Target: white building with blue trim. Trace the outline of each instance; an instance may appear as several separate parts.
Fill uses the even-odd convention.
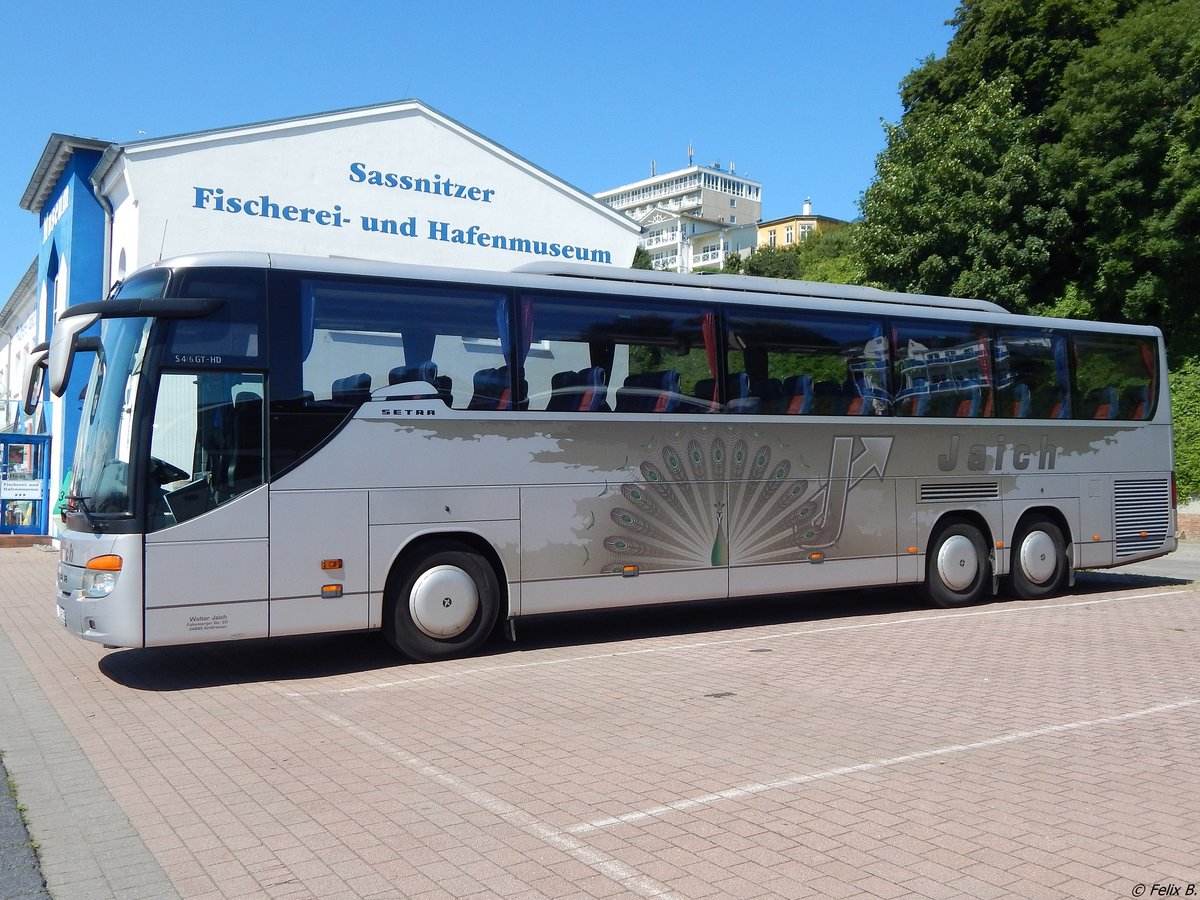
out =
[[[419,101],[409,100],[121,144],[52,134],[22,197],[21,207],[38,215],[41,239],[36,266],[36,339],[46,340],[58,315],[68,306],[102,298],[116,281],[142,266],[162,258],[203,251],[250,250],[408,262],[455,267],[506,270],[542,258],[624,267],[631,265],[642,229],[634,220]],[[62,399],[43,398],[46,430],[54,437],[49,484],[58,485],[71,462],[88,365],[80,365]]]

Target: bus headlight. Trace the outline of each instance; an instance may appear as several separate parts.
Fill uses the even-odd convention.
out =
[[[91,559],[86,565],[82,580],[82,588],[84,596],[91,599],[96,599],[107,597],[114,589],[122,567],[122,560],[120,556],[112,555],[105,555]]]

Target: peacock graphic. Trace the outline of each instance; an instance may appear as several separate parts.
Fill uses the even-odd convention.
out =
[[[602,540],[607,556],[600,571],[617,574],[630,563],[649,570],[686,567],[739,565],[799,561],[815,551],[835,545],[842,531],[848,494],[870,473],[882,478],[892,443],[892,437],[834,437],[828,473],[815,474],[800,453],[787,454],[785,444],[776,450],[753,431],[743,435],[739,429],[703,427],[674,433],[671,441],[656,449],[652,440],[643,445],[645,458],[634,468],[641,478],[627,481],[619,487],[620,498],[608,514],[616,529]]]

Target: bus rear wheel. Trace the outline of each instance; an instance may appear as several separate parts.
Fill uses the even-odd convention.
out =
[[[1023,599],[1041,599],[1059,593],[1069,572],[1065,542],[1059,526],[1045,516],[1035,516],[1021,523],[1015,536],[1009,581],[1012,593]]]
[[[990,564],[988,550],[982,531],[970,522],[955,519],[939,530],[928,552],[925,591],[931,601],[942,608],[953,608],[974,604],[981,596],[989,578]]]
[[[498,614],[500,590],[496,572],[484,557],[463,544],[447,541],[430,545],[395,573],[385,594],[384,631],[389,643],[406,656],[417,661],[431,661],[466,655],[479,648],[492,632]]]

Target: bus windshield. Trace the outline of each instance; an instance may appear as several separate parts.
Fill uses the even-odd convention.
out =
[[[130,490],[129,468],[133,430],[133,412],[152,318],[118,318],[103,320],[101,343],[86,392],[70,500],[89,514],[130,515],[133,511]]]
[[[134,519],[148,510],[151,530],[168,527],[226,502],[262,482],[263,431],[261,423],[265,381],[261,372],[245,371],[263,364],[258,319],[261,313],[261,277],[249,270],[203,270],[181,274],[173,285],[174,298],[165,298],[170,270],[155,269],[133,276],[112,299],[88,306],[83,314],[99,316],[102,334],[91,343],[97,354],[86,393],[67,510],[84,513],[92,530],[98,526],[95,517]]]
[[[102,319],[100,345],[85,394],[75,458],[74,472],[68,500],[70,509],[82,508],[86,513],[127,516],[133,513],[128,470],[131,457],[134,406],[152,322],[150,317]],[[166,270],[151,270],[135,276],[120,286],[114,297],[120,299],[143,299],[163,296],[169,275]]]

